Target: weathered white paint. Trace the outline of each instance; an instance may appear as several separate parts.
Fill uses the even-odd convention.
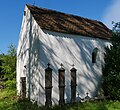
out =
[[[27,7],[25,7],[26,15],[27,16],[23,16],[23,20],[22,25],[19,42],[17,52],[17,85],[18,95],[20,92],[20,77],[26,76],[27,80],[27,97],[30,97],[31,100],[34,100],[38,102],[38,105],[45,105],[45,71],[44,71],[47,66],[48,61],[51,65],[52,70],[53,68],[52,81],[53,85],[52,94],[52,104],[58,104],[59,98],[58,77],[58,70],[60,67],[61,62],[64,66],[65,70],[65,86],[66,84],[65,91],[65,96],[66,102],[69,102],[71,97],[70,88],[70,69],[72,68],[72,64],[74,64],[76,69],[77,69],[77,93],[75,94],[79,93],[81,98],[85,97],[87,92],[88,92],[90,97],[93,97],[97,95],[101,84],[102,72],[102,65],[104,61],[103,60],[104,46],[109,45],[108,41],[97,38],[86,37],[78,35],[62,34],[64,33],[53,32],[45,30],[42,30],[38,24],[36,22],[30,13],[30,12]],[[98,48],[97,62],[94,65],[92,62],[92,53],[94,49],[94,48]],[[28,66],[27,67],[26,71],[26,75],[22,73],[24,73],[24,65]]]

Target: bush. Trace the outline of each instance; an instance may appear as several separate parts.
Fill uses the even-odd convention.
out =
[[[114,31],[116,32],[113,32],[112,36],[110,40],[110,42],[113,44],[109,47],[111,48],[106,48],[105,61],[105,65],[103,69],[103,76],[104,80],[103,84],[103,88],[105,95],[109,95],[112,99],[119,100],[120,100],[120,32],[118,31]]]

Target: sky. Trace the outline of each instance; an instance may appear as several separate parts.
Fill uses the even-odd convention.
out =
[[[1,0],[0,3],[0,54],[3,53],[5,53],[6,54],[8,50],[8,46],[11,44],[15,45],[16,47],[17,48],[22,21],[23,14],[25,5],[28,4],[35,5],[39,7],[55,10],[66,13],[80,16],[91,19],[100,21],[102,22],[111,29],[112,29],[112,21],[116,22],[120,22],[120,0]]]

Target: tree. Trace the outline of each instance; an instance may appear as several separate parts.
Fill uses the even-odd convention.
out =
[[[9,49],[7,55],[3,54],[1,56],[1,64],[2,72],[1,70],[2,74],[4,74],[4,78],[7,79],[11,80],[16,77],[16,47],[12,44],[8,47]]]
[[[2,70],[1,65],[2,67],[2,63],[1,56],[0,54],[0,76],[1,76],[2,72],[1,73]],[[1,77],[0,77],[0,78],[1,78]]]
[[[114,26],[111,39],[110,40],[110,41],[112,44],[109,49],[109,47],[106,48],[105,59],[104,58],[105,62],[105,65],[103,69],[103,77],[104,81],[103,84],[103,88],[105,95],[109,95],[112,99],[120,100],[120,23],[116,23]]]

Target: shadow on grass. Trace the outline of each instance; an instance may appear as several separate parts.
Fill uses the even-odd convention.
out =
[[[108,110],[108,108],[106,106],[106,102],[91,102],[79,103],[81,102],[74,104],[68,104],[61,106],[57,106],[57,105],[53,107],[43,107],[45,106],[41,107],[38,107],[36,102],[35,104],[34,102],[34,104],[27,99],[23,99],[25,100],[18,100],[17,102],[12,105],[13,106],[11,110]]]
[[[12,105],[13,107],[11,108],[15,108],[12,110],[69,110],[68,106],[64,106],[66,105],[63,106],[60,106],[48,107],[43,106],[39,107],[36,102],[34,103],[30,102],[28,99],[24,99],[24,100],[19,99],[17,102]]]
[[[41,110],[37,105],[35,102],[34,104],[27,99],[21,100],[23,99],[19,99],[16,103],[13,104],[13,108],[15,108],[12,110]],[[43,108],[42,110],[44,110]]]

